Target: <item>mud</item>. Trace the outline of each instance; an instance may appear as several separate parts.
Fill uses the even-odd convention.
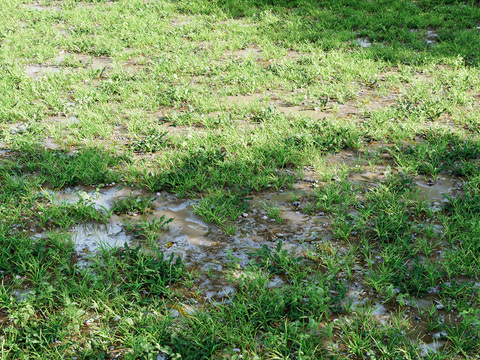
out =
[[[56,123],[63,124],[69,124],[67,125],[77,124],[79,123],[79,119],[77,117],[73,116],[67,116],[63,115],[61,116],[57,116],[46,119],[44,120],[47,121],[52,121]]]
[[[425,344],[421,344],[420,351],[421,349],[420,356],[425,357],[431,353],[438,353],[439,351],[446,343],[445,341],[436,341],[434,342]]]
[[[258,46],[252,46],[247,48],[234,50],[232,53],[232,57],[235,59],[241,59],[251,57],[258,59],[258,54],[262,53],[262,49]]]
[[[68,63],[72,61],[76,62],[80,66],[89,69],[103,69],[105,68],[109,70],[113,68],[111,59],[107,57],[95,57],[87,54],[75,53],[61,53],[55,58],[50,62],[57,66],[68,66]]]
[[[21,302],[27,299],[31,296],[35,294],[34,293],[32,290],[24,289],[16,289],[12,291],[13,296],[16,298],[18,302]]]
[[[252,104],[262,105],[266,107],[273,106],[277,112],[281,113],[287,116],[298,117],[296,116],[306,117],[314,119],[337,118],[345,118],[362,117],[367,113],[382,108],[393,105],[397,95],[391,94],[384,96],[378,96],[376,92],[368,89],[358,90],[358,95],[354,100],[350,100],[343,103],[333,100],[329,100],[325,106],[321,107],[313,101],[304,100],[298,105],[291,105],[288,100],[281,100],[288,95],[280,93],[268,92],[263,94],[259,93],[227,96],[225,103],[230,107],[246,107]]]
[[[332,241],[330,226],[331,219],[323,213],[307,215],[301,211],[307,200],[303,196],[311,195],[311,185],[322,186],[321,177],[312,169],[307,169],[304,179],[295,183],[292,192],[274,191],[265,191],[256,195],[247,203],[251,206],[241,217],[234,222],[238,230],[234,235],[228,236],[215,225],[205,223],[194,211],[195,200],[181,199],[167,192],[153,194],[125,186],[113,186],[97,189],[86,187],[78,187],[50,193],[55,203],[67,202],[73,204],[82,198],[93,203],[98,211],[108,211],[116,200],[132,195],[150,196],[154,195],[158,198],[153,202],[153,211],[144,215],[132,213],[112,216],[106,224],[91,223],[78,225],[69,229],[77,246],[78,251],[82,253],[95,252],[102,246],[122,246],[126,242],[130,244],[144,244],[148,247],[154,245],[167,255],[172,253],[181,257],[188,267],[199,273],[195,286],[205,293],[205,297],[219,301],[230,296],[233,291],[232,284],[226,280],[223,271],[243,268],[252,260],[251,253],[266,244],[273,250],[281,239],[284,248],[298,255],[304,254],[307,249],[320,243]],[[351,178],[352,182],[374,184],[384,179],[384,173],[391,159],[388,155],[380,154],[385,164],[377,166],[373,169],[362,163],[359,152],[344,151],[326,157],[326,163],[333,166],[337,164],[356,169]],[[457,194],[461,192],[461,181],[446,174],[440,174],[437,182],[416,178],[415,183],[419,189],[420,199],[428,202],[434,207],[440,208],[446,200],[442,194]],[[127,232],[122,222],[134,222],[142,219],[150,221],[161,217],[174,218],[169,230],[159,236],[154,244],[149,244]],[[346,302],[350,302],[354,307],[363,306],[366,301],[375,300],[361,283],[362,268],[360,272],[354,276],[355,282],[349,289]],[[277,207],[280,211],[281,221],[270,217],[265,208],[264,204],[271,207]],[[388,317],[388,311],[376,304],[372,316]],[[432,304],[428,299],[420,300],[411,306],[420,310]],[[282,286],[282,279],[273,279],[271,286]]]

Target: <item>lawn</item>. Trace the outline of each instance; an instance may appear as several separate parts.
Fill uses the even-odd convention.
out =
[[[2,359],[148,359],[158,360],[243,359],[468,359],[480,356],[480,8],[478,2],[446,0],[208,0],[4,0],[0,2],[0,212],[0,353]]]

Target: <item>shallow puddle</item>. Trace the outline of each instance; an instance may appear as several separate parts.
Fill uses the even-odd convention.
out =
[[[364,48],[368,48],[371,47],[372,43],[370,39],[371,38],[365,37],[359,37],[361,38],[357,38],[355,42],[356,42],[356,44]]]
[[[35,294],[34,293],[32,290],[26,289],[16,289],[12,291],[13,296],[16,298],[18,302],[21,302],[27,299],[31,296]]]
[[[45,75],[59,73],[61,72],[61,69],[57,67],[53,66],[39,65],[28,65],[25,71],[26,75],[30,77],[31,78],[36,79]]]
[[[40,1],[39,3],[38,1],[31,4],[26,4],[25,3],[24,8],[29,9],[40,11],[60,11],[62,10],[61,6],[54,6],[42,5]]]
[[[95,57],[85,54],[77,54],[61,53],[56,57],[49,60],[42,64],[28,64],[25,70],[26,75],[34,79],[36,79],[46,75],[69,71],[77,67],[82,67],[91,70],[95,70],[102,71],[102,76],[113,68],[111,59],[107,57]],[[69,56],[74,59],[68,59]]]
[[[154,194],[129,187],[113,186],[97,189],[86,187],[77,187],[49,193],[55,203],[75,203],[81,199],[88,200],[100,211],[108,211],[116,200],[132,195],[149,196],[155,195],[152,212],[143,215],[132,213],[112,216],[106,224],[91,223],[78,225],[69,229],[80,252],[98,251],[100,246],[122,246],[126,242],[130,244],[143,244],[147,249],[152,246],[157,247],[168,256],[172,253],[181,257],[188,267],[204,274],[212,274],[235,268],[244,268],[252,259],[251,253],[265,245],[274,250],[280,240],[283,244],[283,248],[298,256],[306,251],[306,247],[313,246],[320,242],[330,241],[332,237],[329,227],[330,219],[323,214],[307,215],[299,211],[302,205],[299,200],[294,201],[291,192],[275,191],[265,192],[255,195],[253,199],[248,201],[249,209],[233,223],[238,228],[234,235],[228,236],[215,225],[205,223],[194,211],[195,201],[182,199],[166,192]],[[123,222],[135,223],[141,220],[151,221],[163,217],[174,218],[168,230],[151,243],[127,232]],[[421,198],[427,201],[440,204],[442,193],[451,193],[461,186],[456,178],[441,175],[437,183],[427,183],[420,179],[416,180],[421,192]],[[197,287],[204,290],[207,298],[219,299],[230,296],[229,284],[224,276],[215,277],[201,275],[197,280]],[[330,156],[327,161],[342,162],[350,166],[357,162],[356,155],[349,151]],[[352,289],[348,296],[354,306],[361,306],[368,298],[360,288]],[[377,172],[383,173],[383,167],[377,167],[374,173],[365,172],[356,179],[362,182],[377,180],[376,176]],[[375,304],[372,315],[383,318],[389,314],[379,304]],[[280,220],[267,212],[276,207],[280,216]],[[278,281],[271,286],[280,286]]]
[[[265,107],[273,107],[276,112],[289,116],[306,117],[313,119],[323,119],[332,117],[339,118],[352,118],[355,116],[362,116],[363,112],[368,112],[394,104],[396,95],[392,94],[388,96],[378,96],[376,92],[368,89],[364,89],[359,91],[355,100],[351,100],[341,103],[337,101],[327,101],[326,105],[322,107],[312,100],[307,100],[303,101],[299,104],[291,104],[286,98],[288,94],[275,92],[246,94],[242,95],[228,96],[226,98],[225,104],[245,107],[250,104],[264,104]],[[363,100],[360,106],[357,100]]]
[[[48,119],[57,123],[66,124],[78,124],[79,120],[77,117],[73,116],[55,116]],[[74,106],[73,104],[72,108]]]
[[[76,225],[68,230],[73,233],[72,240],[76,243],[77,249],[84,252],[89,251],[94,251],[100,248],[118,247],[122,247],[125,242],[130,243],[131,237],[126,232],[121,223],[114,222],[110,222],[106,224],[90,223]]]
[[[434,31],[426,31],[425,36],[426,43],[429,45],[433,45],[438,39],[439,35]]]
[[[447,343],[444,341],[434,341],[434,342],[426,344],[426,343],[420,345],[420,356],[425,357],[430,354],[431,356],[431,353],[438,353],[438,351]]]
[[[239,230],[234,235],[228,236],[216,226],[205,223],[193,210],[193,201],[180,199],[166,192],[156,194],[157,199],[153,203],[153,211],[144,215],[136,214],[113,215],[106,224],[89,223],[77,225],[69,229],[80,253],[96,252],[103,246],[123,246],[125,242],[129,244],[144,244],[147,249],[151,246],[157,247],[168,256],[173,252],[176,256],[180,256],[188,267],[203,273],[221,272],[236,267],[245,267],[252,259],[251,253],[265,245],[273,250],[281,239],[284,248],[298,255],[304,253],[306,244],[324,241],[330,236],[324,226],[328,218],[320,216],[308,216],[296,210],[290,193],[276,192],[265,193],[250,201],[250,209],[234,223]],[[88,200],[100,211],[110,210],[115,200],[132,195],[152,196],[147,191],[115,186],[96,189],[82,186],[63,190],[59,192],[46,192],[51,196],[54,203],[76,203],[81,199]],[[159,236],[153,245],[127,232],[123,222],[127,221],[133,223],[142,219],[150,221],[164,216],[174,219],[167,231]],[[197,286],[205,291],[207,298],[220,299],[229,295],[234,290],[229,290],[229,284],[223,276],[215,280],[211,276],[198,278]],[[281,223],[270,217],[261,202],[281,209]],[[276,280],[271,286],[279,286],[280,282]]]
[[[455,197],[462,193],[462,181],[458,178],[445,174],[440,174],[436,182],[430,181],[426,181],[420,178],[415,179],[415,183],[419,190],[419,200],[428,202],[434,210],[440,210],[449,200],[443,195],[446,194],[453,197]]]

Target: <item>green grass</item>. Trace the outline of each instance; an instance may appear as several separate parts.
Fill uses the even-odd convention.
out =
[[[480,197],[479,93],[480,8],[477,1],[232,0],[200,1],[94,0],[5,0],[0,3],[0,186],[0,339],[2,359],[224,359],[404,359],[468,359],[479,355]],[[119,224],[132,243],[84,253],[75,242],[76,225],[83,224]],[[75,187],[107,188],[116,183],[142,190],[142,194],[116,198],[101,208],[89,198],[63,202],[56,194]],[[169,229],[174,218],[160,213],[162,200],[186,204],[210,226],[204,235],[182,237],[189,227]],[[170,248],[177,241],[203,246],[201,254],[217,253],[218,272],[189,264],[188,247]],[[230,285],[235,291],[220,302],[206,300],[209,289],[201,283]],[[426,353],[422,345],[438,341],[441,348]],[[249,246],[246,257],[238,257],[236,245]]]

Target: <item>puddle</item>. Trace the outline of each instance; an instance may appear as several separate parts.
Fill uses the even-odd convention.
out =
[[[440,210],[442,206],[446,204],[449,200],[443,195],[446,194],[454,197],[461,193],[462,189],[462,183],[460,179],[450,176],[446,174],[441,174],[438,178],[437,182],[427,182],[423,179],[416,179],[414,183],[418,186],[419,192],[419,200],[428,202],[434,210]]]
[[[60,11],[63,9],[59,6],[54,6],[42,5],[40,1],[39,3],[38,1],[31,4],[26,4],[25,3],[24,8],[33,10],[42,11]]]
[[[370,39],[371,38],[365,37],[359,37],[361,38],[357,38],[355,42],[356,44],[364,48],[368,48],[371,47],[372,43]]]
[[[102,244],[109,246],[121,246],[125,243],[141,243],[149,246],[145,240],[134,238],[132,234],[127,233],[122,221],[134,222],[141,219],[150,220],[157,219],[164,215],[168,218],[174,218],[168,230],[156,240],[155,245],[168,256],[172,253],[181,257],[187,266],[205,274],[225,271],[233,267],[243,268],[252,260],[251,253],[265,245],[274,250],[280,239],[283,243],[283,247],[297,256],[303,253],[307,244],[323,241],[330,236],[323,226],[327,220],[324,216],[308,216],[297,211],[292,204],[291,193],[272,192],[259,195],[252,201],[245,217],[240,217],[235,223],[238,229],[237,233],[228,237],[216,226],[205,223],[202,218],[193,212],[193,201],[180,199],[166,192],[156,194],[157,198],[153,203],[153,212],[143,215],[112,215],[107,224],[90,223],[77,225],[69,229],[79,252],[96,252]],[[110,209],[116,199],[121,199],[131,194],[147,196],[152,194],[142,190],[134,190],[128,187],[111,186],[99,189],[81,186],[56,192],[48,191],[46,196],[52,196],[54,203],[76,203],[82,198],[90,200],[98,211]],[[197,287],[205,291],[206,297],[217,300],[229,296],[233,291],[232,285],[228,283],[223,274],[216,279],[211,276],[200,278]],[[282,222],[279,224],[268,216],[260,201],[281,208]],[[270,286],[281,286],[281,279],[273,279]]]
[[[425,36],[426,43],[429,45],[433,45],[438,39],[439,35],[434,31],[426,31]]]
[[[432,305],[432,301],[424,299],[412,299],[411,304],[413,306],[420,310],[425,310],[429,309]]]
[[[354,308],[360,308],[368,302],[369,300],[368,294],[366,292],[364,286],[360,283],[355,282],[348,284],[345,301],[345,304],[353,307]]]
[[[127,187],[115,186],[98,189],[98,190],[91,187],[81,186],[64,189],[58,192],[46,191],[46,193],[53,197],[54,204],[68,203],[70,204],[78,202],[82,198],[92,202],[97,210],[102,210],[103,208],[110,209],[113,204],[114,200],[123,198],[128,196],[131,194],[135,196],[143,194],[141,190],[137,190]]]
[[[80,249],[88,248],[90,252],[97,249],[99,244],[103,242],[112,245],[122,246],[125,241],[130,242],[135,241],[131,236],[127,235],[121,222],[127,220],[131,222],[142,219],[151,221],[164,215],[168,218],[174,218],[168,231],[162,236],[160,246],[164,246],[170,252],[174,251],[178,255],[185,259],[191,257],[193,248],[218,247],[218,243],[202,237],[208,232],[210,226],[194,213],[190,201],[182,201],[173,196],[166,193],[159,194],[153,204],[153,212],[142,215],[112,215],[107,224],[90,223],[77,226],[69,230],[75,235],[73,237]],[[81,199],[87,200],[92,203],[97,210],[102,211],[111,208],[115,200],[131,196],[141,195],[145,196],[152,195],[142,190],[135,190],[128,187],[110,187],[99,189],[94,189],[82,186],[83,187],[68,188],[59,192],[46,191],[48,195],[52,196],[55,204],[67,203],[71,204],[77,202]],[[195,251],[195,258],[201,259],[203,250]]]
[[[209,277],[204,276],[200,277],[199,281],[198,288],[205,291],[205,298],[210,300],[210,299],[218,301],[232,296],[234,292],[234,288],[231,283],[228,283],[224,278],[223,274],[218,274],[217,276]]]
[[[131,238],[126,232],[121,223],[114,222],[110,222],[106,224],[90,223],[82,224],[72,227],[69,231],[73,233],[72,239],[76,244],[78,249],[82,251],[88,250],[89,251],[95,251],[104,246],[108,247],[123,246],[125,242],[130,243]]]
[[[81,67],[91,70],[103,70],[102,76],[106,70],[108,72],[113,69],[112,60],[107,57],[95,57],[85,54],[79,54],[61,53],[53,59],[48,60],[43,64],[33,64],[27,65],[25,71],[28,76],[34,79],[51,74],[59,73],[63,71],[71,71],[64,68],[71,69]]]
[[[386,307],[381,304],[377,303],[376,303],[373,308],[371,314],[373,316],[377,316],[390,317],[389,313]]]
[[[79,119],[77,117],[73,116],[54,116],[56,117],[51,117],[50,120],[56,122],[56,123],[67,124],[77,124],[79,123]]]
[[[429,354],[432,353],[438,353],[438,351],[447,343],[444,341],[434,341],[434,342],[426,344],[425,343],[420,345],[420,356],[425,357]]]
[[[25,300],[30,296],[34,294],[35,293],[31,290],[25,289],[16,289],[12,291],[13,296],[17,299],[18,302],[21,302]]]
[[[54,63],[65,66],[66,61],[68,61],[68,57],[72,57],[83,67],[90,69],[101,69],[105,68],[108,69],[112,69],[112,60],[107,57],[96,57],[85,54],[79,54],[75,53],[73,54],[67,53],[63,53],[65,54],[61,54],[54,59]]]
[[[249,57],[254,57],[256,58],[258,54],[262,52],[261,48],[257,46],[252,46],[247,48],[234,50],[232,53],[232,57],[239,59]]]
[[[320,105],[313,100],[306,100],[294,105],[287,100],[282,100],[280,96],[288,98],[287,94],[280,94],[271,92],[263,93],[249,93],[241,95],[227,96],[224,103],[228,106],[246,107],[252,104],[262,105],[266,108],[273,107],[276,112],[289,116],[296,116],[307,117],[312,119],[339,118],[351,118],[355,116],[363,116],[362,113],[373,111],[394,104],[395,95],[381,97],[375,92],[368,89],[360,90],[356,98],[342,103],[335,101],[328,101],[325,107],[320,107]],[[359,104],[358,99],[367,99],[364,104]]]
[[[57,67],[45,65],[28,65],[26,68],[25,72],[28,77],[35,79],[50,74],[60,73],[61,69]]]
[[[42,142],[42,146],[46,149],[55,150],[60,148],[60,145],[57,144],[54,139],[50,138],[44,138]]]

